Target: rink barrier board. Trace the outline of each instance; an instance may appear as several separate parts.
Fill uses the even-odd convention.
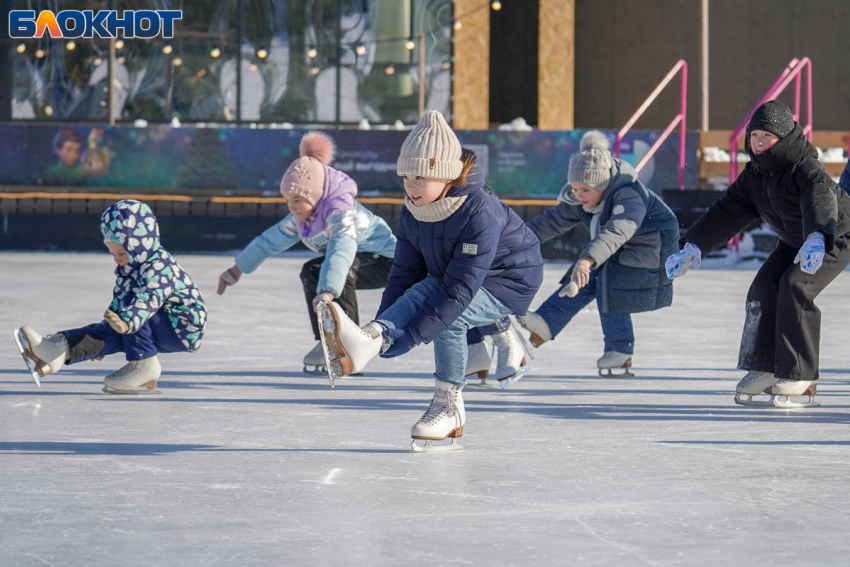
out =
[[[97,229],[101,212],[117,200],[131,198],[146,200],[160,220],[162,233],[169,249],[178,252],[217,252],[239,250],[269,226],[289,212],[284,198],[275,197],[198,196],[120,193],[80,193],[0,192],[0,250],[102,250],[102,243]],[[723,192],[707,190],[666,190],[662,196],[679,218],[680,226],[686,230]],[[546,259],[574,259],[588,241],[589,235],[583,225],[559,238],[540,245]],[[383,217],[395,231],[403,207],[404,199],[397,197],[363,197],[358,200],[375,214]],[[558,203],[553,199],[502,199],[526,222]],[[82,230],[82,226],[93,227],[90,231]]]

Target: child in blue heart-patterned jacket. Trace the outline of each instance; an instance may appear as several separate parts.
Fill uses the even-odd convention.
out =
[[[38,379],[58,371],[64,365],[95,359],[123,351],[128,362],[124,367],[106,377],[104,391],[111,393],[128,393],[143,385],[150,389],[154,388],[161,373],[158,353],[195,352],[200,348],[206,323],[206,308],[202,295],[189,276],[161,244],[159,226],[148,204],[134,200],[122,200],[107,208],[101,216],[101,231],[106,245],[118,266],[112,300],[101,322],[43,337],[29,327],[22,327],[16,333],[18,345],[37,383]]]

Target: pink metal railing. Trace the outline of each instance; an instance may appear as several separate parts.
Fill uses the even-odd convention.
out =
[[[804,134],[812,141],[813,126],[812,109],[812,62],[807,56],[801,59],[793,58],[773,84],[750,110],[733,132],[730,138],[730,158],[729,183],[734,182],[738,175],[738,167],[737,156],[739,139],[746,129],[752,116],[760,105],[779,96],[788,84],[795,79],[794,121],[800,122],[800,115],[801,81],[803,68],[807,69],[806,87],[807,103],[807,124],[804,128]]]
[[[639,172],[645,165],[676,127],[681,124],[679,148],[679,188],[684,190],[686,116],[687,104],[687,62],[681,58],[630,119],[618,133],[615,142],[615,157],[620,158],[622,139],[640,117],[681,69],[682,74],[681,81],[680,113],[675,116],[673,120],[636,166],[635,169]]]

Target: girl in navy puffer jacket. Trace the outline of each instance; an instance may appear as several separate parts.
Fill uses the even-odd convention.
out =
[[[434,341],[436,389],[429,409],[412,428],[413,439],[436,440],[461,437],[465,419],[462,395],[467,355],[466,331],[472,327],[488,324],[511,313],[525,314],[542,280],[542,260],[538,240],[521,219],[493,194],[483,189],[483,175],[472,152],[462,150],[458,139],[439,112],[429,110],[404,142],[396,171],[403,177],[407,196],[400,220],[392,269],[376,320],[359,329],[334,302],[320,306],[326,341],[333,352],[334,364],[343,374],[360,371],[375,355],[390,358],[403,354],[420,344]]]

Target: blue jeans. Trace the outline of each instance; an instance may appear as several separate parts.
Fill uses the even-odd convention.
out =
[[[186,352],[186,348],[178,338],[165,314],[158,310],[135,334],[119,334],[105,321],[77,329],[61,331],[72,346],[71,353],[73,358],[66,364],[72,364],[124,351],[127,361],[134,361],[149,358],[159,353]],[[73,345],[82,339],[84,335],[88,335],[103,343],[99,352],[85,352],[83,356],[74,356],[75,352]]]
[[[510,314],[510,310],[485,289],[480,288],[466,309],[447,328],[434,339],[435,366],[436,370],[434,376],[439,380],[461,386],[465,384],[465,373],[467,361],[467,348],[466,333],[468,329],[491,323]],[[378,316],[376,321],[387,328],[405,328],[422,307],[439,289],[443,279],[435,276],[429,276],[408,289],[395,303]]]
[[[614,351],[626,354],[633,354],[634,348],[634,333],[630,313],[604,313],[602,309],[602,286],[597,285],[598,281],[598,270],[591,270],[588,284],[581,288],[575,297],[558,297],[556,290],[536,311],[547,323],[553,338],[569,323],[572,318],[594,299],[596,300],[603,332],[605,352]]]
[[[510,317],[505,317],[490,324],[472,328],[467,333],[467,344],[471,345],[479,343],[483,341],[485,336],[488,336],[498,334],[510,329],[511,325]]]

